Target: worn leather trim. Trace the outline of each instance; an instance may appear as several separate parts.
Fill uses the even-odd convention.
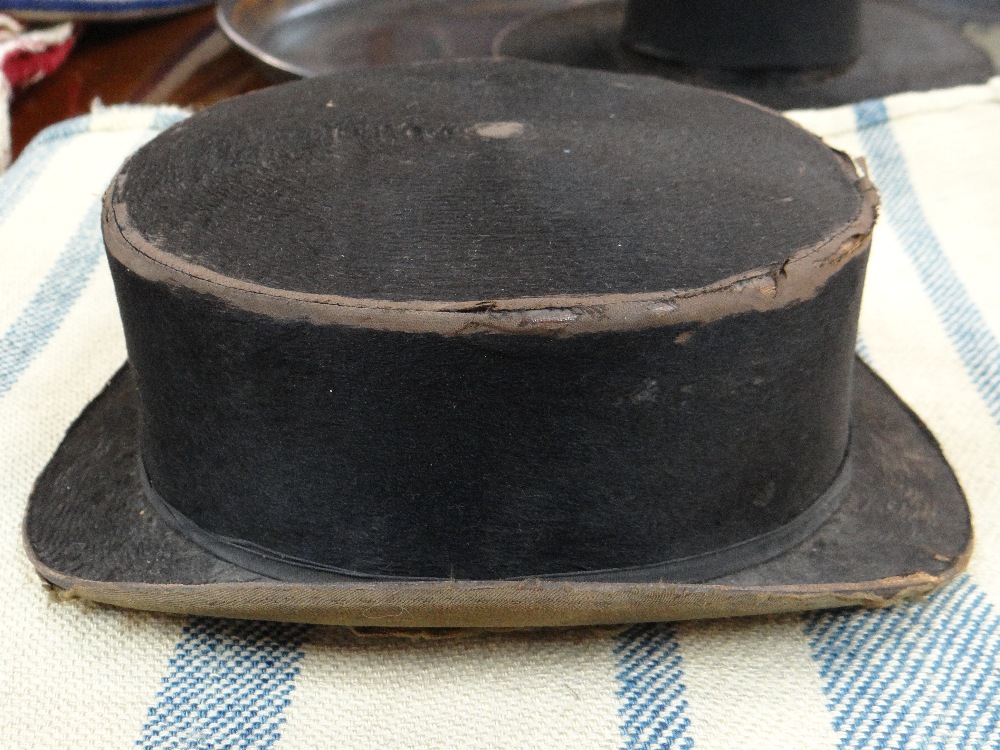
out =
[[[548,336],[563,336],[612,331],[631,331],[686,323],[703,324],[741,313],[777,309],[811,299],[842,266],[868,249],[878,210],[878,195],[872,183],[847,155],[836,151],[846,175],[857,187],[861,198],[856,216],[825,239],[790,253],[781,263],[743,272],[703,287],[637,294],[589,295],[455,301],[395,301],[295,292],[231,278],[162,250],[131,223],[127,204],[119,198],[128,179],[128,161],[105,193],[103,223],[105,243],[109,254],[135,273],[151,281],[210,295],[238,308],[275,318],[304,320],[317,324],[334,324],[378,330],[449,335],[496,333]]]

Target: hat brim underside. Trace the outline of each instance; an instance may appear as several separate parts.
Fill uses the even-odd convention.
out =
[[[853,605],[882,605],[924,594],[954,576],[967,563],[972,537],[969,509],[960,487],[931,433],[881,379],[859,360],[856,372],[852,442],[854,477],[850,492],[834,515],[810,538],[767,562],[707,583],[670,582],[636,583],[616,581],[613,574],[603,582],[523,580],[516,581],[374,582],[361,580],[308,584],[273,581],[218,559],[166,525],[146,503],[138,470],[137,395],[129,367],[123,367],[76,421],[37,482],[29,501],[24,530],[28,556],[43,577],[72,596],[124,607],[173,613],[330,624],[407,627],[514,627],[624,623],[785,612]]]

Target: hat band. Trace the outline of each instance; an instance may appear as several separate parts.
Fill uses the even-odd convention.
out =
[[[695,555],[671,559],[650,565],[525,576],[505,580],[555,580],[636,582],[672,581],[698,583],[754,566],[777,556],[815,533],[839,507],[850,490],[853,471],[849,438],[847,452],[830,485],[804,510],[787,523],[768,532],[724,547]],[[233,538],[207,531],[179,511],[153,488],[140,456],[138,469],[147,502],[172,529],[216,557],[264,577],[285,582],[308,583],[360,580],[373,581],[445,581],[450,579],[431,577],[390,576],[343,569],[283,554],[248,541]]]

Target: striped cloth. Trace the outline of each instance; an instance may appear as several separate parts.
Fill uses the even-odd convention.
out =
[[[98,195],[125,155],[183,114],[168,109],[112,108],[47,129],[0,180],[0,585],[4,594],[0,615],[0,745],[21,748],[618,748],[1000,748],[1000,295],[1000,85],[1000,78],[988,84],[792,115],[839,147],[865,157],[884,199],[862,315],[862,353],[929,422],[959,474],[974,509],[978,542],[969,572],[925,600],[884,609],[694,623],[513,633],[390,634],[308,626],[168,617],[66,601],[42,587],[21,550],[20,523],[29,489],[70,423],[126,356],[99,232]]]

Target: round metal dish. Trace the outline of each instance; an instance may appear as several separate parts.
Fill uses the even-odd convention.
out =
[[[491,56],[494,38],[508,25],[540,11],[562,9],[584,4],[587,0],[273,0],[222,0],[217,7],[218,22],[228,37],[249,53],[273,68],[296,76],[307,77],[353,68],[451,58]]]

